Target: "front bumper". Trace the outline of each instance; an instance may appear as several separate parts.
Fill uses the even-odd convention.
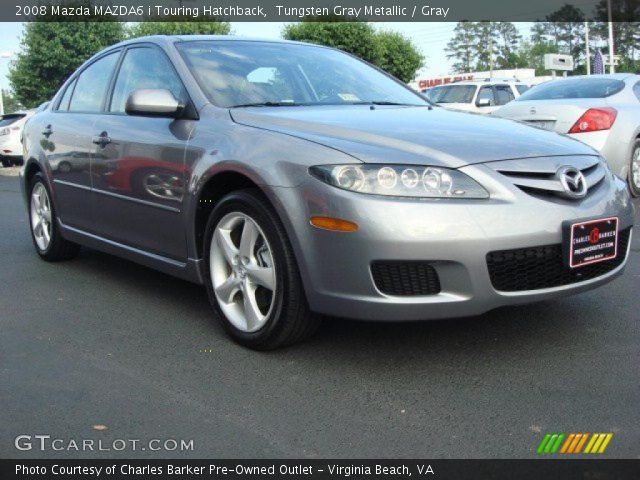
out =
[[[492,286],[486,258],[488,252],[562,243],[562,221],[599,217],[618,216],[620,230],[632,227],[633,207],[624,183],[610,176],[602,186],[581,201],[536,198],[499,179],[497,173],[482,164],[460,169],[480,181],[490,191],[491,200],[421,200],[378,197],[343,191],[311,178],[297,188],[273,188],[272,194],[287,228],[298,262],[311,309],[322,314],[369,320],[420,320],[477,315],[503,305],[518,304],[560,297],[594,288],[611,280],[623,271],[626,260],[617,268],[600,277],[559,287],[513,292],[498,291]],[[372,262],[385,261],[429,261],[439,276],[442,291],[436,295],[413,296],[386,295],[376,288],[371,271]],[[308,223],[312,215],[330,216],[357,222],[359,230],[353,233],[341,233],[316,229]],[[627,256],[628,250],[618,254]]]

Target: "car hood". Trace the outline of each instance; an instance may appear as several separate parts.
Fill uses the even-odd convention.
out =
[[[594,155],[595,151],[580,142],[558,134],[541,130],[508,120],[480,115],[449,111],[442,108],[412,107],[398,107],[357,105],[353,106],[338,106],[256,107],[230,109],[232,120],[240,124],[295,136],[336,149],[367,163],[425,164],[455,168],[471,164],[508,159],[565,155]]]

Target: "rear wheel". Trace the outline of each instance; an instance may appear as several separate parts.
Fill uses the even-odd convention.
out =
[[[29,216],[32,239],[37,252],[43,260],[54,261],[69,259],[75,257],[79,250],[79,245],[64,239],[61,235],[56,220],[55,210],[51,201],[51,196],[45,181],[41,174],[37,173],[31,181],[30,185]]]
[[[283,227],[279,219],[259,192],[252,190],[244,190],[230,193],[220,201],[211,213],[205,233],[204,259],[205,281],[210,301],[219,316],[226,331],[239,343],[250,348],[262,350],[273,349],[299,341],[314,332],[320,320],[309,311],[294,255]]]
[[[629,185],[632,195],[636,197],[640,196],[640,139],[636,139],[632,152],[630,163],[629,178]]]

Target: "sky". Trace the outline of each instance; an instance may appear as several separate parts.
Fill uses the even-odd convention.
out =
[[[420,72],[425,76],[436,76],[450,73],[451,63],[446,57],[445,47],[451,37],[455,26],[454,22],[398,22],[375,23],[374,28],[397,31],[409,37],[421,51],[425,57],[426,68]],[[280,38],[280,34],[285,23],[277,22],[232,22],[232,30],[235,35],[268,38]],[[19,50],[22,27],[22,23],[1,23],[0,28],[0,57],[6,52],[14,53]],[[7,72],[10,59],[0,58],[0,88],[8,88]],[[531,23],[515,23],[522,36],[528,36]]]

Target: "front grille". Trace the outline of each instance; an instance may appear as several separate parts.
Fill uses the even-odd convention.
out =
[[[562,156],[558,157],[549,157],[491,162],[486,164],[506,178],[514,185],[526,193],[539,198],[554,199],[552,198],[575,200],[566,190],[560,180],[558,172],[561,167],[569,165],[573,166],[583,174],[587,189],[587,196],[593,194],[602,185],[607,173],[597,156],[577,156],[568,158]]]
[[[487,254],[487,263],[492,284],[496,290],[509,292],[541,289],[573,284],[602,276],[620,266],[626,257],[631,228],[618,232],[618,254],[615,259],[574,269],[570,269],[565,263],[563,258],[562,245],[558,244],[518,249],[491,252]]]
[[[376,287],[384,294],[400,296],[417,296],[434,295],[440,293],[441,289],[439,278],[437,273],[433,266],[427,262],[421,261],[377,261],[372,263],[371,270]]]

